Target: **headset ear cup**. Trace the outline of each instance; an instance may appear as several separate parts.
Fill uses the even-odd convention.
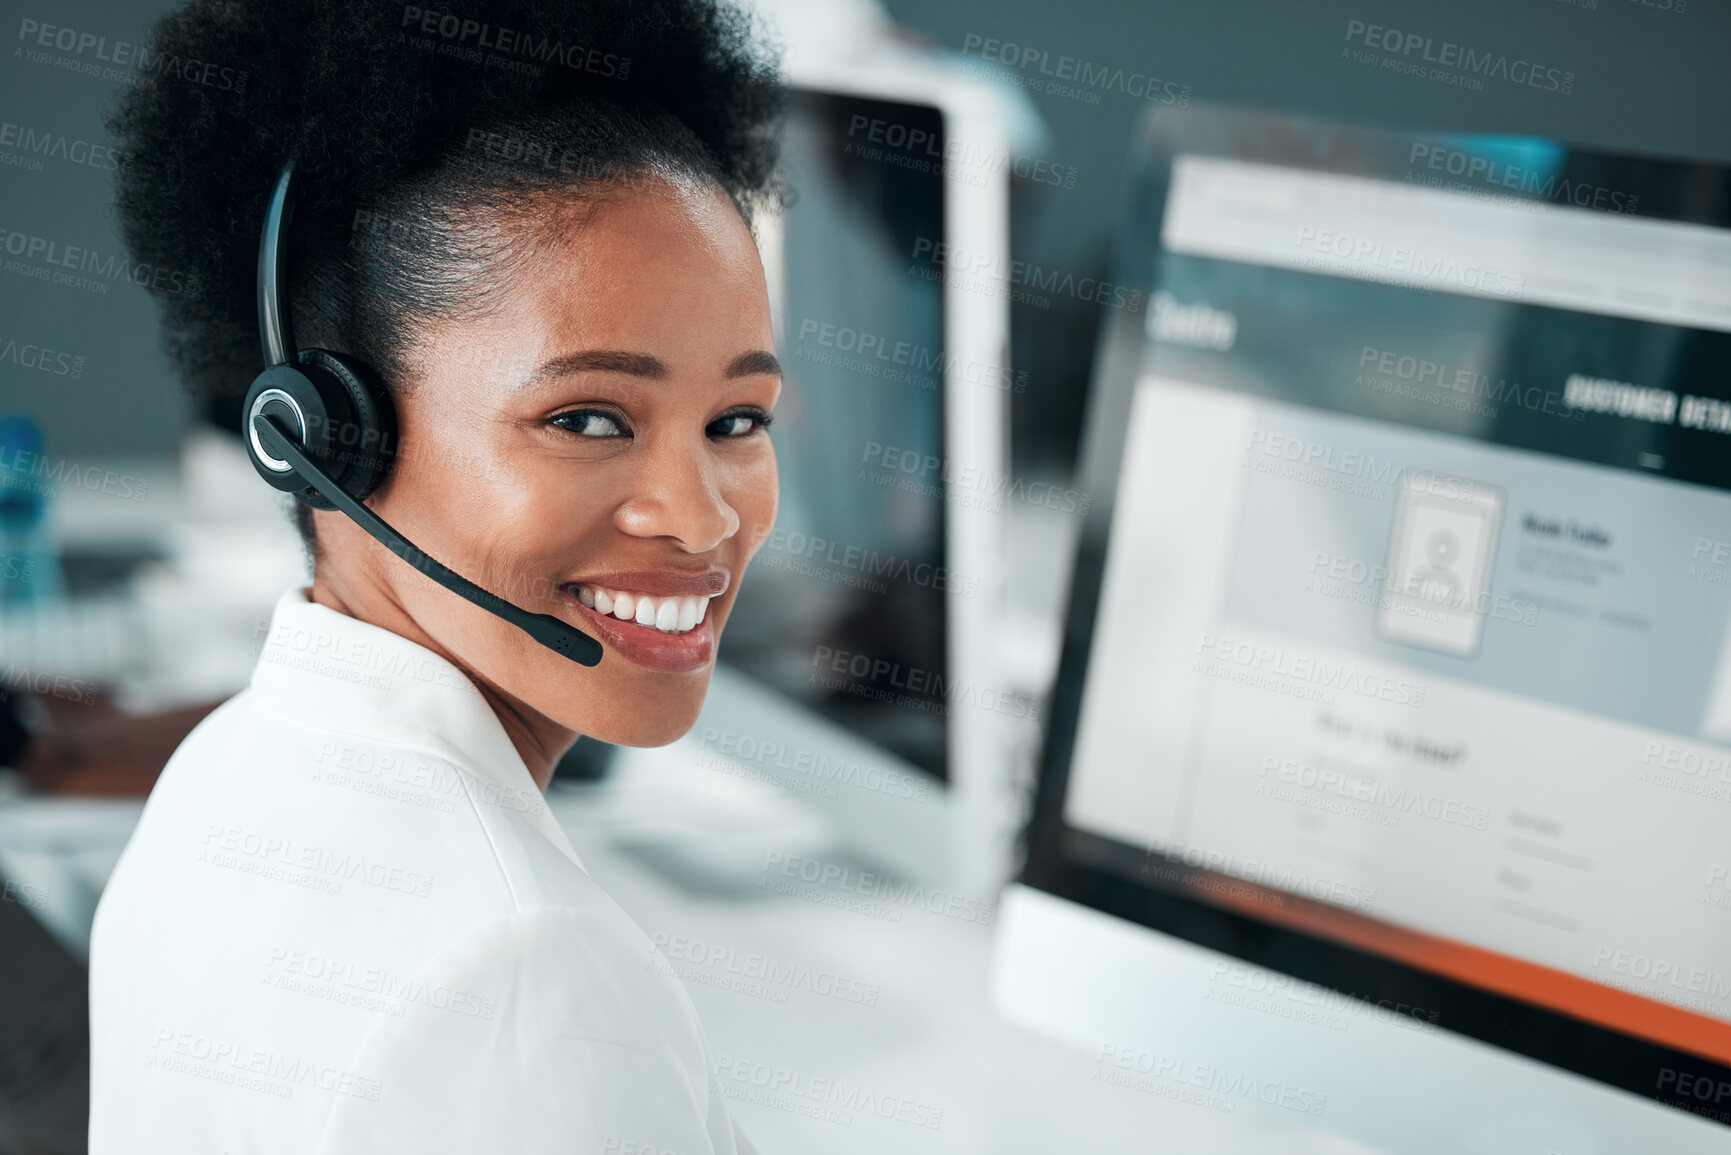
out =
[[[346,406],[333,402],[330,409],[347,408],[347,422],[332,427],[327,443],[327,458],[332,474],[346,492],[360,501],[376,490],[390,470],[397,443],[397,430],[393,403],[364,363],[323,349],[301,349],[298,360],[307,373],[335,386],[320,392],[339,392]],[[319,508],[329,508],[324,504],[314,502]]]
[[[284,462],[271,458],[260,443],[253,425],[254,417],[268,414],[285,426],[314,460],[324,460],[327,434],[334,423],[348,421],[346,396],[334,394],[332,385],[319,383],[324,374],[303,372],[300,366],[284,364],[268,367],[253,381],[244,404],[242,436],[255,471],[273,487],[323,509],[322,499],[313,498],[310,482]],[[340,408],[332,414],[332,403]]]

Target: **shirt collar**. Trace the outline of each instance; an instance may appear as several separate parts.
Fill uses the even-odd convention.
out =
[[[303,724],[427,752],[521,797],[541,796],[522,759],[485,697],[458,667],[422,645],[311,600],[309,588],[286,590],[276,604],[267,638],[250,683],[263,700]],[[524,813],[526,818],[571,859],[581,864],[548,807],[541,806]]]

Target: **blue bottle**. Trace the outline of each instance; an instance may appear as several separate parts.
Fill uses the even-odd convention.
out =
[[[64,580],[49,529],[49,504],[52,493],[41,428],[33,418],[24,414],[0,415],[0,605],[19,607],[59,601],[64,595]]]

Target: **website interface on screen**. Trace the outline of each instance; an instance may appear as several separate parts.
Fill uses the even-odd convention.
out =
[[[1462,194],[1403,183],[1183,155],[1173,161],[1140,377],[1134,390],[1065,807],[1067,826],[1146,852],[1146,863],[1182,863],[1218,881],[1198,896],[1667,1045],[1731,1062],[1731,401],[1731,234],[1704,226]]]

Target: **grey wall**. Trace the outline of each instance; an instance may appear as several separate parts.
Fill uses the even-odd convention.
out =
[[[18,262],[57,272],[69,246],[89,251],[100,267],[125,256],[110,204],[112,188],[103,118],[125,81],[81,73],[31,58],[33,51],[96,65],[94,45],[80,55],[39,48],[33,36],[21,36],[27,20],[104,38],[111,56],[118,41],[136,45],[156,13],[170,6],[145,0],[66,3],[55,0],[5,0],[0,10],[0,210],[0,246],[17,247],[19,233],[59,248],[21,256],[0,251],[0,411],[27,410],[42,419],[51,455],[79,459],[100,455],[167,452],[187,418],[189,401],[173,379],[159,340],[156,303],[142,287],[123,279],[81,274],[106,287],[106,293],[45,282],[19,271]],[[51,373],[23,366],[25,346],[52,348]],[[47,154],[27,151],[28,135],[49,136]],[[18,162],[27,157],[41,163],[40,172]],[[72,161],[94,154],[95,164]],[[69,370],[83,358],[77,377]]]
[[[1722,0],[1655,0],[1686,5],[1682,13],[1635,0],[1462,0],[1449,4],[1332,0],[1322,3],[1228,0],[1129,3],[1122,0],[888,0],[898,20],[939,44],[961,52],[970,34],[1188,85],[1194,97],[1310,111],[1395,125],[1548,135],[1599,147],[1731,162],[1731,7]],[[0,407],[40,413],[54,451],[76,455],[168,448],[189,411],[160,351],[155,304],[140,287],[109,281],[106,294],[46,283],[0,267]],[[1050,159],[1078,170],[1075,188],[1034,190],[1018,222],[1018,258],[1077,270],[1106,267],[1108,237],[1118,213],[1126,143],[1145,102],[1109,92],[1097,106],[1038,92],[1031,96],[1054,131]],[[123,83],[30,60],[19,34],[26,19],[133,44],[163,5],[152,0],[7,0],[0,23],[9,46],[0,59],[0,122],[78,142],[104,143],[103,114]],[[1019,399],[1017,451],[1025,458],[1068,459],[1090,364],[1096,316],[1088,307],[1054,302],[1052,309],[1018,317],[1017,362],[1030,370],[1030,392]],[[1355,18],[1574,72],[1574,90],[1567,96],[1495,81],[1477,93],[1365,67],[1340,58],[1347,22]],[[0,230],[96,250],[104,260],[122,251],[109,206],[108,171],[50,156],[39,171],[0,162]],[[83,361],[78,377],[24,368],[16,351],[26,345],[45,346]],[[0,143],[0,152],[22,155],[19,145]]]

